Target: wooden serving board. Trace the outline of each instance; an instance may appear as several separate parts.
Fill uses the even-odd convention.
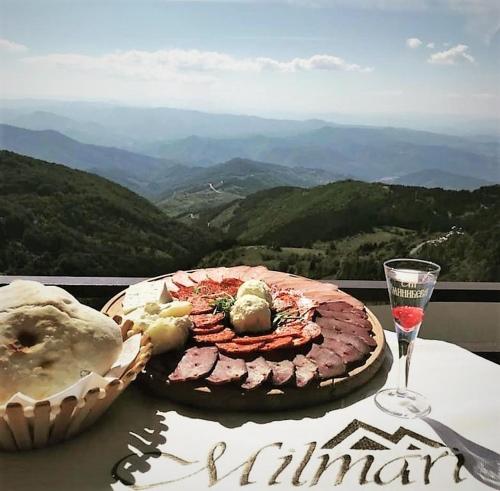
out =
[[[139,376],[138,380],[156,395],[167,398],[176,402],[200,408],[229,411],[278,411],[316,405],[340,398],[368,382],[377,372],[383,364],[386,347],[383,328],[374,314],[366,308],[377,345],[366,360],[364,364],[349,371],[347,376],[320,381],[302,388],[298,388],[294,386],[285,386],[278,388],[261,387],[250,391],[242,389],[238,386],[229,384],[218,386],[208,384],[203,380],[199,382],[168,383],[164,374],[154,368],[150,362]],[[122,300],[126,291],[122,291],[106,303],[101,311],[111,317],[123,315]],[[172,275],[166,274],[146,281],[158,281]]]

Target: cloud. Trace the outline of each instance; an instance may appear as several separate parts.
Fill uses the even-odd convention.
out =
[[[20,53],[28,51],[27,47],[21,44],[2,38],[0,38],[0,52],[16,53]]]
[[[435,48],[435,44],[434,42],[431,42],[427,43],[426,47],[430,49],[434,49]]]
[[[480,93],[476,93],[472,94],[472,97],[476,99],[485,100],[495,99],[496,97],[496,95],[491,93],[482,92]]]
[[[432,64],[454,65],[458,62],[467,62],[474,63],[475,61],[474,57],[467,53],[468,49],[468,45],[459,44],[445,51],[438,52],[434,53],[429,57],[427,61]]]
[[[29,57],[23,58],[26,63],[80,70],[104,72],[111,75],[124,76],[141,79],[162,80],[178,79],[182,77],[205,76],[210,77],[217,73],[232,72],[276,72],[289,73],[321,70],[334,71],[369,72],[374,69],[356,64],[350,63],[339,57],[325,54],[316,54],[308,58],[296,58],[286,61],[280,61],[269,57],[237,58],[225,53],[209,51],[174,49],[169,50],[147,51],[136,50],[115,52],[99,56],[91,56],[73,53],[65,54],[56,53],[43,56]]]
[[[416,38],[408,38],[406,41],[406,46],[412,49],[415,49],[421,46],[423,43],[420,39]]]

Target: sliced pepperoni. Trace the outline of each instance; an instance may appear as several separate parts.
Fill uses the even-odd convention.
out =
[[[305,334],[303,334],[298,337],[293,339],[292,341],[292,345],[295,347],[299,347],[303,346],[312,341],[312,339],[309,335]]]
[[[267,341],[262,347],[258,350],[262,352],[267,352],[280,349],[286,348],[291,346],[294,338],[291,336],[286,336],[271,341]]]
[[[232,342],[226,342],[224,343],[216,343],[217,348],[222,352],[233,355],[244,355],[257,352],[265,344],[262,342],[255,342],[257,343],[243,345]]]
[[[231,341],[235,335],[234,331],[228,328],[226,328],[221,331],[213,334],[197,335],[194,336],[194,340],[198,343],[207,343],[212,344]]]
[[[191,312],[191,315],[195,315],[211,313],[213,312],[214,308],[211,301],[200,297],[195,297],[191,296],[186,299],[194,306]]]
[[[190,318],[194,324],[195,328],[201,329],[209,327],[218,324],[222,322],[224,318],[224,313],[218,313],[214,314],[205,314],[191,315]]]
[[[245,382],[240,386],[243,388],[249,390],[253,389],[263,384],[268,378],[271,372],[271,365],[261,356],[246,363],[247,373],[247,378]]]
[[[192,333],[195,335],[206,335],[218,333],[222,331],[226,328],[223,324],[217,324],[212,326],[201,328],[197,328],[195,327],[191,329]]]
[[[284,337],[287,337],[291,335],[290,333],[270,333],[270,334],[258,336],[251,336],[237,337],[232,341],[235,343],[244,345],[248,344],[252,344],[258,342],[265,342],[270,341]]]

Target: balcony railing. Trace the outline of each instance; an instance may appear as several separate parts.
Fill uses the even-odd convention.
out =
[[[457,344],[494,361],[500,362],[500,283],[472,282],[438,282],[426,315],[426,320],[421,335],[425,338],[439,339]],[[0,287],[18,279],[28,279],[62,287],[78,298],[96,308],[101,308],[107,300],[132,284],[146,278],[124,277],[18,276],[0,276]],[[363,301],[377,316],[385,329],[392,329],[386,283],[381,281],[341,280],[329,280],[322,280],[336,283],[341,289]]]

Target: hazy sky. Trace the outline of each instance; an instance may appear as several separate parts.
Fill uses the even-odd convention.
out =
[[[0,87],[3,97],[110,100],[136,104],[162,105],[220,111],[272,115],[294,114],[309,115],[333,112],[356,113],[391,113],[410,112],[472,115],[482,117],[498,116],[500,105],[500,0],[328,0],[200,2],[173,2],[166,0],[85,0],[0,0]]]

